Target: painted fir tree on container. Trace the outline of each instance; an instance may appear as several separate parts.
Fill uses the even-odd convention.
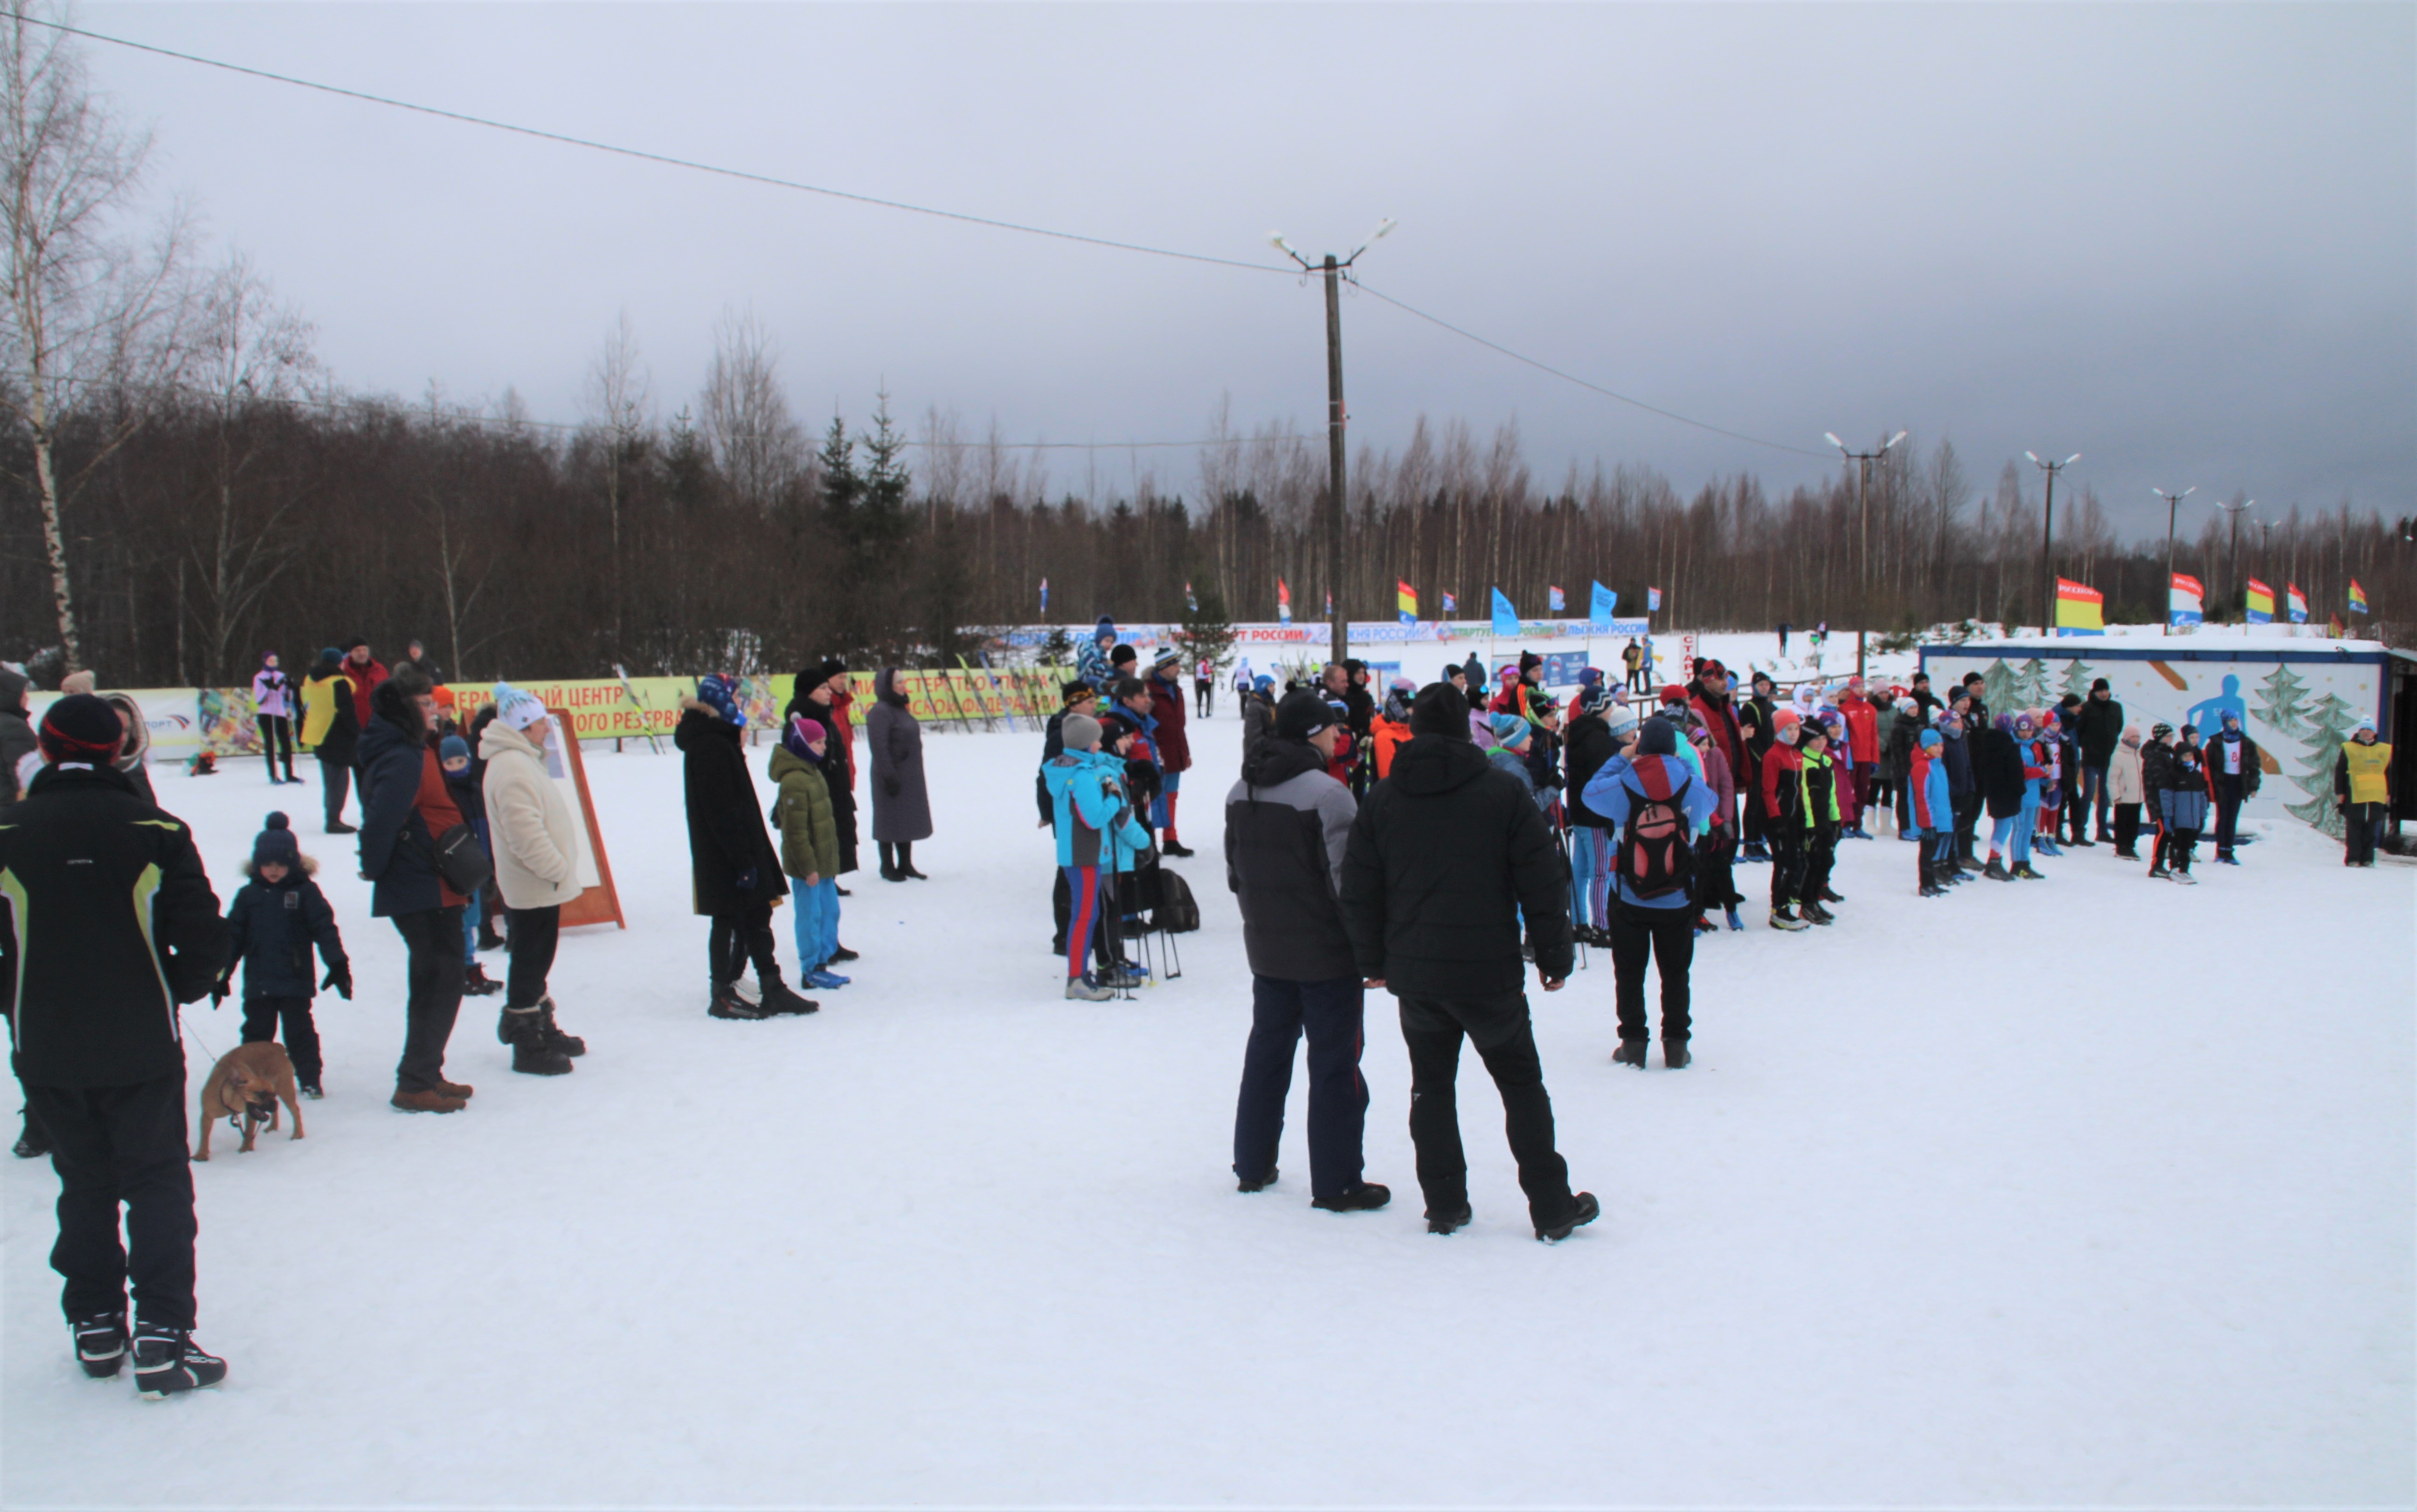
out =
[[[2062,691],[2087,699],[2090,691],[2090,686],[2096,674],[2093,667],[2076,658],[2068,661],[2063,671]]]
[[[1999,715],[2015,713],[2028,708],[2043,706],[2049,702],[2046,663],[2041,658],[2031,658],[2016,669],[2000,658],[1984,672],[1983,698],[1993,718]]]
[[[2273,670],[2259,685],[2259,702],[2255,707],[2256,716],[2272,729],[2297,739],[2305,739],[2311,733],[2302,703],[2307,685],[2294,673],[2288,664],[2277,663]]]
[[[2287,806],[2288,811],[2336,839],[2344,833],[2344,821],[2334,803],[2333,770],[2342,748],[2361,721],[2356,710],[2336,694],[2331,693],[2308,710],[2309,738],[2306,767],[2292,779],[2309,795],[2306,801]]]

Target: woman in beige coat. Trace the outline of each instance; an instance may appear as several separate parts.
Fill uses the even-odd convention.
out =
[[[545,983],[557,948],[560,907],[584,891],[577,876],[578,839],[576,819],[545,769],[544,748],[551,730],[546,711],[534,696],[499,682],[494,688],[496,714],[479,741],[485,768],[482,790],[494,852],[496,886],[510,915],[510,940],[506,998],[497,1036],[512,1048],[514,1071],[554,1076],[572,1069],[570,1058],[585,1053],[585,1040],[559,1031]]]
[[[2141,733],[2137,725],[2125,728],[2108,764],[2107,794],[2115,814],[2114,839],[2118,857],[2137,860],[2136,844],[2144,790],[2142,769]]]

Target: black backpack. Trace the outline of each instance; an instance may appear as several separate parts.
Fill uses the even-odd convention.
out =
[[[1159,871],[1160,890],[1152,918],[1153,928],[1168,933],[1193,932],[1200,929],[1200,914],[1192,891],[1179,874],[1163,868]]]
[[[1682,802],[1693,782],[1692,776],[1665,799],[1650,799],[1631,788],[1631,814],[1620,837],[1614,862],[1616,872],[1634,898],[1650,899],[1690,889],[1695,871],[1695,857]]]

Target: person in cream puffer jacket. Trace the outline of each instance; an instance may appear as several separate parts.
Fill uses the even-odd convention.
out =
[[[498,682],[494,690],[497,715],[480,735],[479,753],[486,765],[481,790],[488,815],[496,886],[510,915],[510,955],[498,1038],[514,1048],[514,1069],[542,1076],[570,1070],[570,1057],[585,1053],[585,1042],[557,1029],[546,983],[556,949],[561,905],[579,897],[577,820],[545,768],[544,747],[552,732],[546,711],[535,696]]]

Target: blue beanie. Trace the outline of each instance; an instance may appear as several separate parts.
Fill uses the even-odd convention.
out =
[[[457,734],[445,736],[439,746],[440,761],[450,761],[456,758],[467,759],[471,754],[467,742],[461,736]]]
[[[728,723],[743,727],[746,721],[736,698],[736,679],[724,674],[708,674],[698,679],[697,698]]]
[[[1920,745],[1926,748],[1943,746],[1944,737],[1938,729],[1933,728],[1922,730],[1918,738]]]
[[[1641,724],[1636,749],[1639,755],[1675,756],[1677,750],[1677,739],[1675,728],[1668,719],[1657,716],[1647,719]]]
[[[1507,713],[1497,713],[1490,718],[1489,726],[1497,743],[1507,748],[1524,743],[1528,737],[1529,723],[1523,716]]]
[[[266,816],[266,826],[255,839],[252,854],[252,864],[255,870],[264,864],[280,864],[291,869],[299,869],[298,845],[290,829],[287,816],[282,811],[272,811]]]

